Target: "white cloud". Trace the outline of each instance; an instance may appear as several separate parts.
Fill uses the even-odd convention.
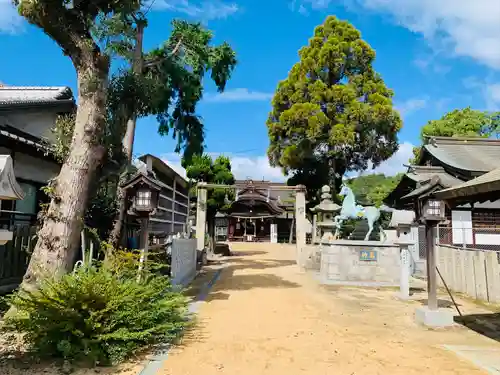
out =
[[[485,110],[492,111],[496,111],[500,110],[500,82],[494,81],[490,76],[485,79],[479,79],[473,76],[464,79],[462,83],[466,89],[470,90],[472,94],[476,95],[479,94],[483,97],[485,104]]]
[[[431,46],[443,46],[458,56],[470,57],[492,68],[500,69],[500,19],[500,0],[438,0],[354,0],[367,9],[392,15],[396,22],[412,31],[423,35],[429,42]],[[348,5],[352,4],[352,0],[343,0]]]
[[[12,4],[12,0],[0,0],[0,33],[14,34],[22,30],[24,21],[22,17],[18,13],[16,7]]]
[[[351,172],[347,173],[347,177],[351,178],[369,174],[377,174],[381,173],[387,176],[393,176],[401,172],[405,172],[407,168],[404,166],[409,164],[409,160],[413,157],[413,151],[414,145],[409,142],[405,142],[400,144],[397,152],[390,158],[375,169],[370,169],[370,168],[363,172]]]
[[[403,142],[399,147],[398,151],[390,158],[379,166],[369,173],[382,173],[386,175],[395,175],[406,170],[405,164],[408,165],[409,161],[413,156],[413,151],[414,145],[409,142]]]
[[[214,158],[222,154],[229,157],[231,161],[232,171],[236,179],[244,179],[263,180],[277,182],[285,182],[287,177],[282,174],[281,169],[270,166],[267,156],[245,156],[231,155],[231,153],[208,153]],[[401,143],[399,149],[392,157],[375,169],[369,169],[363,174],[382,173],[386,175],[393,175],[406,170],[405,166],[413,156],[413,149],[414,145],[408,142]],[[177,173],[186,178],[186,171],[181,165],[180,155],[173,153],[162,156],[162,160],[174,169]],[[354,177],[359,175],[358,171],[348,174],[349,177]]]
[[[275,182],[282,182],[286,181],[286,177],[284,176],[279,168],[274,168],[270,166],[267,156],[245,156],[231,155],[231,153],[208,153],[214,158],[222,154],[229,157],[231,160],[232,171],[236,179],[245,179],[262,180],[262,179]],[[179,154],[167,154],[162,157],[162,160],[174,169],[179,174],[184,177],[186,176],[186,171],[182,168]]]
[[[395,104],[396,109],[399,111],[401,116],[405,117],[417,111],[426,107],[428,103],[428,98],[413,98],[400,103]]]
[[[207,21],[217,19],[224,19],[239,11],[239,7],[234,3],[230,3],[220,0],[211,1],[205,0],[201,1],[181,0],[151,0],[148,2],[152,5],[151,9],[161,11],[171,11],[181,13],[189,16]]]
[[[238,102],[261,101],[268,101],[272,99],[274,93],[269,93],[249,90],[246,88],[235,88],[237,89],[227,90],[222,93],[209,93],[205,94],[203,100],[207,102]]]

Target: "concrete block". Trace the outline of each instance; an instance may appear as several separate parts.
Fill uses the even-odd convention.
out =
[[[433,328],[438,328],[449,327],[454,324],[454,315],[452,311],[445,309],[430,310],[427,306],[423,306],[416,309],[415,316],[415,321],[420,324]]]

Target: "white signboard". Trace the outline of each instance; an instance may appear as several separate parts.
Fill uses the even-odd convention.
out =
[[[473,244],[472,219],[471,211],[460,211],[452,211],[452,236],[453,244]]]
[[[278,242],[277,233],[277,224],[271,224],[270,229],[270,242],[272,243],[276,243]]]

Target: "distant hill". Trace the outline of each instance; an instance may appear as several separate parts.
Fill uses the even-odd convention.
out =
[[[362,205],[374,205],[378,207],[383,204],[383,199],[396,187],[403,175],[402,173],[395,176],[387,176],[383,174],[369,174],[347,180],[348,186],[352,189],[358,203]]]

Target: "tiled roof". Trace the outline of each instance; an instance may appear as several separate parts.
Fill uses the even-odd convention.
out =
[[[452,187],[436,192],[436,196],[441,199],[447,199],[463,197],[471,197],[475,195],[491,193],[496,191],[500,191],[500,168],[497,169],[473,179]]]
[[[271,199],[278,201],[278,205],[283,206],[294,206],[295,199],[295,195],[294,191],[290,190],[279,190],[279,187],[286,186],[286,183],[282,183],[266,181],[258,180],[252,180],[252,184],[256,190],[267,195],[267,190],[270,188],[269,194]],[[249,182],[248,180],[236,180],[235,184],[240,190],[244,189],[248,186]]]
[[[422,184],[431,180],[435,176],[439,177],[441,185],[445,187],[449,187],[457,185],[463,182],[459,179],[451,175],[446,172],[443,167],[427,166],[410,166],[406,176],[419,184]]]
[[[0,86],[0,106],[24,105],[51,104],[61,103],[61,104],[74,102],[74,97],[70,87],[46,87]]]
[[[424,150],[444,164],[460,170],[472,172],[486,173],[498,167],[498,163],[500,159],[500,140],[493,139],[477,138],[443,137],[430,137],[424,146]]]

